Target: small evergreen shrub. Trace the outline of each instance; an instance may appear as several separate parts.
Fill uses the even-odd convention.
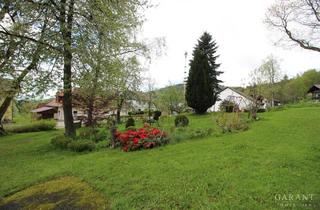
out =
[[[189,122],[189,119],[184,115],[178,115],[177,117],[176,115],[175,122],[175,126],[178,127],[183,127],[188,126]]]
[[[74,140],[70,142],[67,147],[71,150],[76,152],[93,151],[95,149],[95,145],[92,141],[84,140]]]
[[[157,121],[158,121],[162,113],[163,112],[157,110],[153,112],[153,119]]]
[[[56,122],[53,120],[40,120],[38,121],[23,125],[19,125],[13,126],[6,128],[7,132],[16,133],[36,132],[43,131],[54,130],[56,125]]]
[[[126,123],[125,127],[127,128],[133,126],[135,126],[135,122],[133,118],[129,117],[131,118],[128,118],[127,122],[126,120]]]
[[[72,139],[63,135],[58,135],[60,136],[57,136],[51,139],[51,144],[52,144],[56,147],[61,149],[65,149],[67,148],[69,143],[71,143]]]

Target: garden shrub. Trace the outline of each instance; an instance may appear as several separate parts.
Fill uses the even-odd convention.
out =
[[[56,148],[65,149],[69,149],[73,151],[80,152],[87,151],[91,151],[95,149],[95,143],[89,140],[80,140],[82,139],[75,140],[71,138],[67,137],[63,135],[59,135],[51,139],[51,144],[53,144]]]
[[[107,148],[110,146],[110,140],[106,140],[108,141],[101,141],[95,144],[95,147],[97,150]]]
[[[74,140],[70,142],[67,147],[71,150],[77,152],[89,151],[93,151],[95,149],[95,145],[92,141],[84,140]]]
[[[170,141],[169,140],[166,133],[156,128],[153,128],[149,126],[143,126],[145,127],[135,130],[129,130],[122,132],[117,132],[116,136],[117,140],[121,146],[123,151],[127,152],[128,151],[132,151],[142,149],[149,149],[166,144]]]
[[[221,128],[223,134],[224,133],[236,131],[244,131],[249,129],[249,126],[247,121],[240,116],[230,115],[222,114],[224,115],[219,116],[216,121],[218,126]]]
[[[51,139],[51,144],[52,144],[56,147],[61,149],[65,149],[69,146],[68,145],[72,140],[72,139],[63,135],[58,135],[60,136],[57,136]]]
[[[175,119],[175,126],[178,127],[183,127],[188,126],[189,122],[189,119],[184,115],[177,115]]]
[[[95,128],[91,127],[84,127],[79,129],[78,130],[79,134],[79,138],[89,140],[95,141],[96,142],[104,140],[108,138],[108,134],[107,130],[102,128],[100,129]]]
[[[96,129],[92,127],[83,127],[79,129],[77,129],[79,133],[80,134],[78,134],[80,138],[85,138],[89,139],[94,136],[98,133],[98,129]]]
[[[125,127],[128,128],[128,127],[135,126],[135,122],[134,119],[130,117],[130,118],[127,119]]]
[[[163,112],[157,110],[153,112],[153,119],[157,121],[158,121],[162,113]]]
[[[19,125],[11,126],[6,129],[8,131],[6,132],[17,133],[36,132],[43,131],[54,130],[56,125],[56,122],[53,120],[40,120],[38,121],[23,125]]]
[[[202,129],[200,128],[194,129],[186,127],[178,127],[170,133],[170,139],[171,139],[175,142],[179,142],[183,140],[199,138],[203,138],[204,137],[209,136],[213,133],[213,129],[212,128],[208,128]]]

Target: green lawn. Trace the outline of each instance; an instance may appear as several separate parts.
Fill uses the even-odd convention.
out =
[[[57,131],[11,135],[0,139],[0,196],[5,196],[41,182],[62,176],[75,176],[86,182],[103,195],[109,207],[113,209],[284,209],[283,202],[275,200],[275,195],[302,194],[314,194],[312,205],[309,209],[320,209],[320,138],[319,134],[320,122],[320,107],[302,107],[261,114],[262,119],[250,125],[250,130],[240,133],[223,135],[185,141],[152,150],[125,153],[118,150],[104,150],[91,153],[81,154],[65,151],[54,150],[50,143],[50,138],[62,131]],[[193,116],[190,122],[201,127],[208,126],[209,120],[215,123],[211,116],[202,116],[208,120],[202,120]],[[288,203],[297,205],[296,209],[302,209],[307,202],[296,200]],[[286,209],[293,209],[292,206]]]

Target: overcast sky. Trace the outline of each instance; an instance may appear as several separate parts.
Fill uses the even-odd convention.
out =
[[[153,3],[157,3],[158,6],[147,11],[146,16],[147,20],[144,25],[142,34],[144,38],[164,37],[166,40],[166,55],[153,59],[149,67],[150,74],[156,82],[156,87],[162,87],[168,85],[169,81],[173,83],[181,83],[183,79],[184,65],[185,61],[183,53],[188,52],[188,64],[191,57],[193,48],[201,34],[205,31],[209,32],[216,41],[219,47],[218,50],[219,57],[218,62],[222,64],[220,68],[224,73],[221,78],[226,86],[242,86],[248,77],[249,72],[253,69],[259,67],[263,59],[272,54],[281,60],[281,68],[284,73],[291,77],[308,69],[320,67],[320,54],[311,51],[303,50],[297,47],[289,49],[274,46],[274,32],[269,31],[263,22],[265,14],[267,8],[272,4],[273,0],[244,0],[240,1],[202,0],[154,0]]]

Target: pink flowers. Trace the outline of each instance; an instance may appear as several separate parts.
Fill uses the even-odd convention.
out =
[[[136,130],[130,130],[122,132],[117,131],[116,136],[117,140],[119,141],[123,151],[132,151],[137,150],[142,148],[146,149],[150,149],[159,146],[166,144],[169,140],[167,137],[166,133],[156,128],[153,128],[148,125],[146,125],[142,128],[140,128]]]

